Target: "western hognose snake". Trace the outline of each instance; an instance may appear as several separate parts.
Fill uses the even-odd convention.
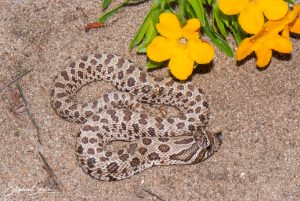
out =
[[[212,133],[205,130],[209,118],[208,103],[205,99],[201,89],[188,84],[180,84],[169,78],[155,78],[135,66],[129,61],[113,54],[91,54],[71,63],[55,78],[53,88],[51,92],[51,104],[58,115],[70,121],[81,122],[82,126],[77,136],[76,152],[80,166],[87,173],[98,180],[118,180],[126,178],[153,166],[180,164],[193,164],[203,161],[213,154],[220,147],[222,140],[221,133]],[[73,96],[85,85],[91,82],[101,80],[108,81],[119,90],[105,94],[97,100],[81,104],[74,100]],[[179,110],[181,114],[164,118],[133,110],[142,103],[173,106]],[[130,146],[114,151],[106,150],[106,145],[113,141],[128,141]]]

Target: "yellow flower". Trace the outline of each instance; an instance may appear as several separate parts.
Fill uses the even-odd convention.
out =
[[[298,14],[296,20],[291,23],[290,28],[290,32],[291,32],[295,33],[300,34],[300,5],[298,5],[294,7],[294,10],[298,9],[296,10],[298,10]]]
[[[149,58],[154,61],[159,62],[170,60],[168,66],[171,72],[177,79],[182,80],[186,80],[192,73],[194,66],[195,62],[199,64],[204,64],[208,63],[212,60],[214,53],[213,47],[209,44],[200,40],[199,36],[200,22],[199,20],[194,18],[187,21],[186,25],[182,28],[180,25],[180,23],[175,15],[171,13],[162,13],[159,17],[159,22],[156,26],[157,31],[159,32],[161,36],[156,36],[153,40],[148,46],[146,51]]]
[[[264,15],[270,20],[278,20],[285,16],[288,11],[288,4],[282,0],[219,0],[218,2],[220,10],[225,14],[230,15],[240,14],[238,19],[240,24],[244,31],[251,34],[255,34],[259,32],[263,28],[264,24]]]
[[[249,38],[244,39],[238,48],[236,56],[237,60],[241,60],[255,51],[257,59],[256,63],[258,67],[264,67],[270,62],[272,55],[272,49],[281,53],[290,53],[292,49],[292,45],[289,39],[289,24],[294,21],[297,16],[298,10],[299,9],[295,9],[289,12],[283,19],[275,21],[268,21],[265,25],[263,29],[255,35]]]

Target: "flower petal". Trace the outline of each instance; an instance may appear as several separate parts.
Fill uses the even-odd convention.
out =
[[[262,68],[269,64],[270,61],[272,56],[272,50],[264,47],[262,47],[257,50],[256,51],[256,59],[257,57],[256,65],[261,68]]]
[[[254,34],[261,30],[263,28],[264,22],[264,17],[262,12],[258,5],[254,3],[249,3],[246,7],[240,14],[238,19],[240,24],[244,31],[248,32],[246,33]]]
[[[189,19],[186,24],[182,29],[183,37],[185,37],[187,39],[195,39],[199,38],[199,31],[198,31],[200,28],[200,21],[198,19],[194,18],[190,19]]]
[[[291,24],[290,31],[294,33],[300,34],[300,14],[299,14],[297,19]]]
[[[220,9],[224,14],[229,15],[234,15],[240,13],[249,2],[249,0],[218,0],[218,4]]]
[[[171,55],[172,47],[172,42],[169,40],[161,36],[156,36],[148,46],[146,52],[148,57],[152,60],[157,62],[161,62],[170,59]]]
[[[243,40],[240,44],[236,52],[236,58],[238,61],[242,60],[249,55],[254,51],[252,47],[253,47],[253,43],[250,42],[250,39],[252,38],[247,38]]]
[[[209,43],[203,42],[202,41],[198,39],[199,40],[190,40],[188,44],[188,46],[189,56],[195,61],[199,64],[205,64],[209,63],[213,59],[214,53],[214,49]]]
[[[289,40],[290,39],[290,35],[289,28],[287,25],[286,28],[284,28],[281,34],[282,37],[288,39]]]
[[[285,16],[287,14],[288,10],[288,4],[282,0],[261,0],[261,4],[260,4],[262,8],[263,12],[268,19],[271,20],[278,20]]]
[[[175,53],[175,50],[174,53],[171,58],[168,66],[171,72],[174,77],[180,80],[185,80],[191,75],[193,70],[194,62],[183,49],[178,48]]]
[[[159,22],[156,26],[158,32],[163,36],[169,38],[174,38],[176,39],[180,38],[180,37],[182,33],[180,23],[178,20],[176,15],[171,13],[166,13],[168,12],[160,14],[159,18]]]
[[[292,50],[292,44],[288,38],[285,38],[281,36],[277,35],[273,36],[271,36],[273,37],[269,39],[271,40],[266,40],[267,46],[276,51],[282,53],[290,53]]]

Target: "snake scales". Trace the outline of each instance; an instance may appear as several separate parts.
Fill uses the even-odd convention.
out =
[[[118,180],[126,178],[153,166],[180,164],[193,164],[203,161],[213,154],[220,147],[222,140],[221,133],[212,133],[205,130],[209,118],[208,103],[205,99],[202,90],[191,85],[178,83],[169,78],[156,78],[144,72],[130,61],[113,54],[91,54],[71,63],[54,79],[54,85],[51,91],[51,105],[58,115],[70,121],[80,122],[82,126],[77,136],[76,152],[79,164],[84,171],[93,177],[100,180]],[[74,100],[74,95],[85,85],[91,82],[102,80],[109,82],[118,89],[118,91],[107,93],[96,100],[82,104]],[[142,103],[173,106],[179,110],[181,114],[163,118],[144,112],[133,110]],[[106,145],[113,141],[128,141],[130,146],[114,151],[107,150]]]

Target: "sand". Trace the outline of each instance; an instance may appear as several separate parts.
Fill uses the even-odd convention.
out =
[[[49,102],[49,94],[53,78],[63,67],[71,61],[88,53],[97,52],[107,52],[116,53],[132,60],[138,65],[145,66],[147,57],[127,51],[130,41],[150,6],[149,2],[135,6],[127,7],[109,21],[106,27],[85,32],[84,27],[87,23],[95,21],[100,14],[99,1],[51,1],[47,0],[33,1],[1,0],[0,5],[0,134],[0,196],[2,200],[299,200],[300,196],[300,145],[300,81],[300,40],[293,39],[294,48],[291,57],[274,56],[267,70],[260,71],[255,68],[255,58],[251,58],[245,62],[237,65],[235,60],[227,57],[217,49],[211,70],[196,71],[190,82],[194,85],[203,89],[210,101],[211,117],[209,129],[215,131],[223,130],[224,142],[219,152],[208,160],[200,164],[188,166],[155,167],[128,179],[117,182],[103,182],[93,179],[84,173],[77,164],[74,150],[75,144],[75,137],[80,125],[63,120],[54,113]],[[80,101],[91,100],[106,91],[112,90],[111,86],[97,83],[85,88],[79,95]],[[169,76],[166,68],[151,73],[162,76]],[[26,101],[26,104],[16,95],[20,88]],[[10,82],[26,72],[30,71],[17,81],[6,87]]]

